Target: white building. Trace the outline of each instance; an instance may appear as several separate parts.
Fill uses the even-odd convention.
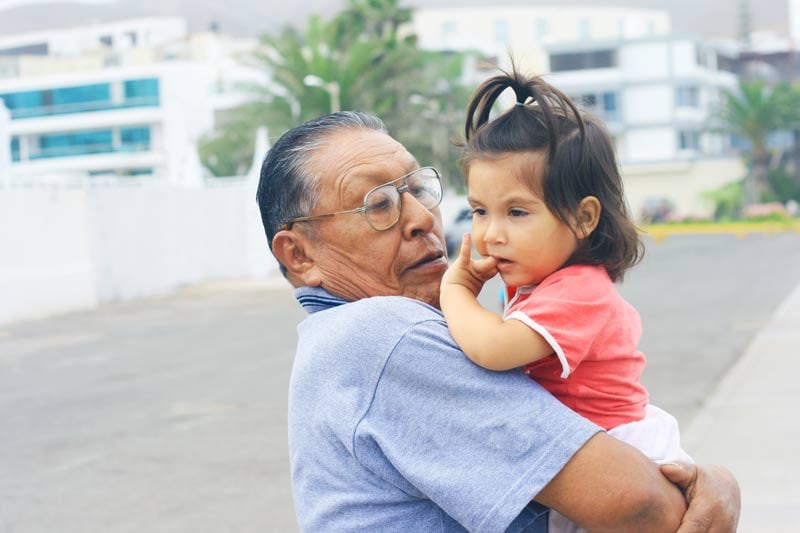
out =
[[[477,51],[485,57],[467,78],[473,84],[509,66],[509,53],[523,72],[540,74],[604,120],[613,138],[623,170],[629,204],[637,216],[649,202],[667,200],[675,205],[679,215],[710,215],[711,203],[704,198],[704,193],[743,176],[745,168],[730,147],[730,138],[708,131],[710,111],[720,99],[720,90],[735,88],[736,78],[733,72],[735,53],[727,53],[706,43],[671,35],[671,19],[666,11],[596,6],[498,6],[428,9],[415,12],[414,27],[422,47],[437,50]]]
[[[558,45],[549,47],[549,81],[603,117],[617,140],[618,157],[624,163],[665,162],[707,156],[717,157],[728,153],[729,141],[726,136],[708,131],[711,112],[720,101],[721,90],[733,90],[737,84],[736,76],[726,69],[733,68],[733,59],[702,43],[688,38],[664,37],[617,42],[595,42],[590,44]]]
[[[252,40],[240,41],[210,33],[188,35],[184,19],[165,18],[161,19],[136,19],[115,23],[0,38],[0,96],[11,113],[8,144],[11,152],[10,180],[22,182],[42,176],[73,174],[94,176],[105,175],[151,175],[179,183],[199,182],[203,175],[196,149],[199,138],[213,129],[215,113],[238,103],[230,76],[241,76],[233,56],[256,43]]]
[[[9,133],[10,115],[9,111],[6,109],[1,99],[0,102],[0,185],[7,179],[10,172],[11,159],[10,148],[10,137]]]
[[[633,40],[554,45],[549,47],[549,65],[547,79],[604,119],[614,140],[625,178],[629,202],[637,215],[648,202],[664,199],[671,201],[681,214],[708,215],[711,206],[702,193],[743,177],[744,170],[738,157],[730,145],[730,135],[711,132],[711,114],[720,101],[722,90],[735,90],[738,78],[731,72],[735,65],[734,59],[723,51],[689,38],[668,36]]]
[[[672,23],[667,12],[662,10],[609,7],[548,5],[524,6],[490,5],[481,7],[435,8],[420,8],[415,11],[413,25],[422,48],[436,50],[474,50],[495,58],[499,66],[506,66],[509,51],[526,71],[540,73],[545,71],[547,55],[544,45],[568,42],[584,42],[598,40],[629,39],[670,34]]]

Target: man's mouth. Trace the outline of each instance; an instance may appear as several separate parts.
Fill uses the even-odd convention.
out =
[[[440,262],[446,265],[446,261],[444,258],[444,251],[432,251],[424,256],[418,261],[410,266],[409,269],[413,269],[423,267],[432,264]]]

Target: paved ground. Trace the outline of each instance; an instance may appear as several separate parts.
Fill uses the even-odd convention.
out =
[[[726,375],[684,433],[684,445],[700,462],[717,462],[725,465],[736,475],[741,487],[743,504],[739,531],[749,533],[795,533],[800,531],[800,470],[796,467],[798,443],[800,439],[800,420],[796,412],[800,399],[797,376],[800,371],[800,287],[799,284],[749,345],[745,353]]]
[[[0,328],[0,420],[4,421],[0,452],[0,532],[184,532],[295,531],[288,480],[285,435],[286,387],[295,339],[294,326],[303,316],[286,289],[200,287],[166,298],[103,307],[97,310]],[[672,238],[650,247],[646,261],[630,275],[622,290],[642,313],[645,332],[642,345],[651,362],[645,379],[655,402],[675,413],[696,442],[717,443],[724,427],[700,433],[689,423],[706,397],[723,404],[717,386],[733,365],[738,374],[754,375],[753,355],[740,357],[758,332],[771,331],[773,312],[800,281],[800,238],[792,234],[738,238],[721,236]],[[731,463],[741,454],[729,446],[724,452],[704,449],[702,459]],[[490,287],[485,297],[490,304],[498,292]]]

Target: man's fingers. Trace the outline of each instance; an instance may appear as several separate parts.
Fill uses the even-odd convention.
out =
[[[741,505],[741,499],[738,484],[732,474],[722,467],[711,465],[700,466],[682,463],[673,463],[660,466],[664,476],[683,490],[689,506],[677,533],[727,533],[736,531]]]
[[[688,511],[676,533],[708,533],[712,531],[712,525],[707,515],[704,515],[698,512],[698,516],[690,516]]]
[[[679,486],[685,492],[695,481],[697,477],[697,467],[694,465],[683,463],[667,463],[660,466],[662,474],[673,483]]]

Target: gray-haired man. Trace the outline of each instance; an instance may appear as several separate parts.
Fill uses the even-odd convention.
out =
[[[299,326],[299,342],[290,385],[289,440],[294,499],[301,528],[310,531],[546,531],[546,511],[539,503],[553,508],[588,529],[616,531],[675,531],[683,521],[682,531],[730,531],[735,529],[739,508],[738,486],[726,470],[714,467],[674,466],[670,474],[685,490],[686,498],[642,454],[612,438],[566,408],[519,372],[491,373],[472,364],[455,345],[438,310],[439,282],[447,266],[440,213],[441,185],[437,171],[424,167],[386,132],[380,120],[366,113],[346,112],[319,117],[287,132],[269,152],[262,167],[258,199],[270,248],[310,316]]]

